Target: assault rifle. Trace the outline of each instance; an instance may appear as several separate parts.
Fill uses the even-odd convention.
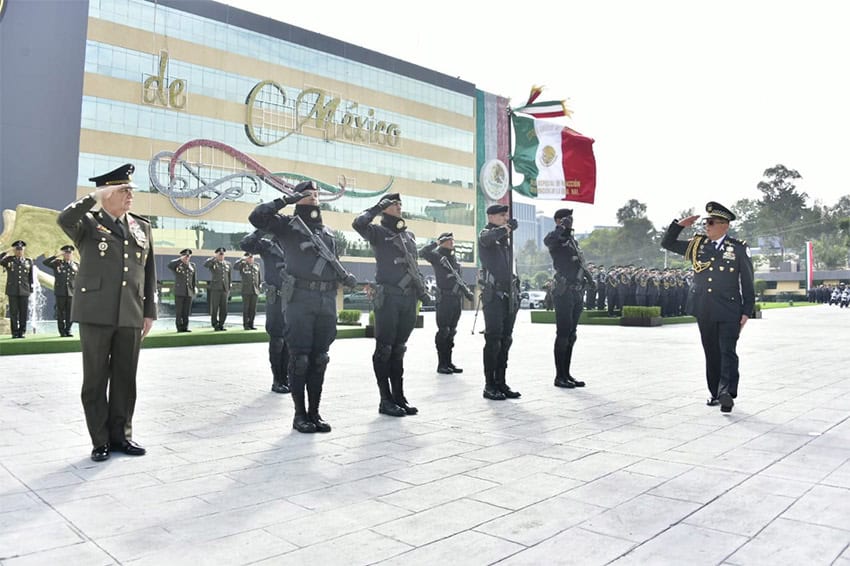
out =
[[[427,295],[427,288],[424,278],[418,268],[417,262],[410,251],[405,244],[402,238],[402,233],[391,237],[394,243],[402,252],[404,257],[400,258],[395,258],[394,264],[404,264],[406,272],[404,276],[399,282],[399,287],[406,288],[412,284],[419,298]]]
[[[440,256],[440,262],[449,272],[450,276],[455,279],[457,287],[459,287],[467,299],[471,300],[475,297],[472,292],[452,264],[448,257],[444,256]]]
[[[308,240],[300,244],[300,249],[305,250],[312,247],[318,258],[312,271],[316,276],[320,276],[326,264],[330,263],[334,270],[339,280],[345,284],[351,286],[354,276],[345,269],[336,256],[328,247],[318,234],[309,229],[303,219],[297,215],[293,215],[290,221],[290,225],[292,229],[308,238]]]

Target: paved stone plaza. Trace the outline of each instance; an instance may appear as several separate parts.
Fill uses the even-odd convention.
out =
[[[552,326],[530,324],[528,311],[520,311],[507,381],[524,394],[519,401],[491,402],[481,398],[481,334],[471,334],[472,313],[463,314],[454,361],[467,371],[454,377],[436,374],[433,313],[426,314],[426,329],[415,331],[408,348],[406,390],[421,414],[399,419],[377,414],[378,395],[371,369],[372,339],[339,340],[332,349],[321,415],[335,427],[329,435],[293,433],[290,397],[271,393],[265,350],[262,344],[143,350],[134,436],[149,452],[138,459],[118,454],[98,465],[89,459],[90,446],[80,404],[81,362],[79,354],[0,357],[0,560],[3,565],[200,564],[580,564],[777,564],[850,566],[850,374],[847,370],[850,311],[824,306],[765,311],[765,319],[749,322],[739,344],[742,375],[739,400],[731,416],[706,406],[701,349],[695,324],[656,328],[580,326],[573,374],[589,383],[583,391],[553,388]]]

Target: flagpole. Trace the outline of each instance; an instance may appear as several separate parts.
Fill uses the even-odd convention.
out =
[[[508,197],[509,217],[513,219],[513,200],[512,195],[513,191],[512,172],[513,167],[512,152],[512,124],[511,120],[513,112],[509,106],[506,109],[508,120],[508,150],[509,154],[507,167],[508,171]],[[514,238],[513,229],[509,234],[509,264],[512,270],[512,275],[516,275],[516,267],[514,264]]]

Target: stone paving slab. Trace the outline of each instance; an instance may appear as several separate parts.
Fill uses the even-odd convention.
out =
[[[406,390],[421,414],[398,419],[377,414],[378,394],[371,372],[372,339],[339,340],[333,345],[321,414],[335,429],[326,435],[302,435],[291,431],[291,399],[271,393],[266,351],[262,343],[142,350],[135,424],[136,440],[149,449],[142,459],[116,454],[105,463],[93,463],[79,396],[82,364],[78,353],[0,357],[0,565],[74,564],[442,564],[793,564],[850,566],[850,377],[845,370],[849,313],[825,306],[765,311],[764,319],[748,323],[739,342],[742,380],[736,407],[729,416],[706,406],[701,347],[695,325],[642,328],[581,326],[573,373],[589,383],[585,389],[563,390],[552,387],[554,326],[530,323],[527,310],[520,312],[507,381],[524,395],[517,401],[491,402],[481,399],[481,334],[470,332],[474,313],[463,313],[454,359],[466,372],[448,377],[436,373],[433,313],[426,313],[426,327],[413,333],[406,358]]]

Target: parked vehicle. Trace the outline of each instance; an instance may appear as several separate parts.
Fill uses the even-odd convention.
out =
[[[541,290],[532,290],[520,293],[520,307],[526,309],[541,309],[545,308],[545,304],[546,292]]]
[[[372,303],[365,291],[358,291],[347,294],[345,294],[343,298],[343,308],[348,309],[364,311],[368,311],[372,310]]]

